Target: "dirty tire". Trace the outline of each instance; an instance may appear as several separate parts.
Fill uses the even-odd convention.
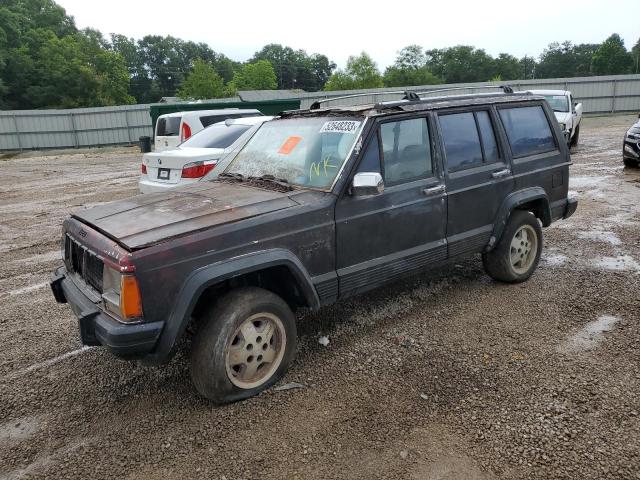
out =
[[[570,143],[570,147],[574,147],[578,144],[580,131],[580,126],[579,124],[576,128],[576,130],[574,135],[571,139]]]
[[[538,220],[530,211],[515,210],[511,214],[503,234],[495,248],[489,252],[483,253],[482,257],[484,268],[487,274],[497,281],[509,283],[517,283],[525,281],[533,274],[539,262],[543,243],[542,229]],[[527,257],[528,261],[513,265],[513,258],[519,255],[519,250],[513,248],[514,243],[522,244],[524,253],[526,250],[525,243],[530,246],[534,244],[531,248]],[[527,235],[522,239],[523,232]]]
[[[640,162],[632,159],[627,158],[623,158],[623,160],[625,167],[630,168],[635,168],[640,167]]]
[[[191,375],[194,386],[201,395],[219,404],[241,400],[255,395],[271,386],[282,377],[295,356],[296,346],[296,328],[294,315],[284,300],[270,291],[254,287],[244,287],[230,292],[203,314],[199,328],[195,335],[191,352]],[[272,361],[262,363],[262,353]],[[244,375],[251,378],[239,378]]]

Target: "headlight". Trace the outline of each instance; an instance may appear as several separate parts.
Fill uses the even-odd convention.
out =
[[[142,309],[140,293],[136,277],[129,274],[123,274],[116,270],[105,265],[103,271],[103,292],[102,296],[104,304],[106,310],[112,313],[124,321],[129,321],[136,320],[142,317]]]

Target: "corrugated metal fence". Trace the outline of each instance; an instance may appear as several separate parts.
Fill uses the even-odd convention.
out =
[[[136,143],[141,135],[152,135],[151,120],[149,113],[149,105],[126,106],[61,110],[32,110],[0,111],[0,151],[31,149],[79,147]],[[541,89],[556,89],[571,90],[576,101],[583,102],[583,113],[599,113],[640,112],[640,74],[611,76],[509,81],[494,83],[454,84],[331,92],[300,93],[301,108],[306,108],[317,99],[357,93],[371,93],[364,97],[334,101],[330,105],[348,105],[398,99],[397,95],[376,95],[377,91],[427,91],[436,89],[462,87],[457,93],[475,93],[477,86],[507,84],[518,90]]]
[[[350,99],[336,100],[326,105],[351,105],[365,103],[370,103],[398,99],[397,94],[385,95],[376,95],[376,92],[387,91],[400,91],[409,90],[419,92],[448,88],[461,88],[461,90],[450,93],[464,94],[481,92],[473,87],[485,86],[510,85],[516,90],[536,90],[549,89],[570,90],[576,101],[583,103],[583,113],[609,113],[636,112],[640,111],[640,75],[619,75],[615,76],[585,77],[550,79],[521,80],[493,82],[419,86],[332,92],[301,93],[301,108],[307,108],[317,99],[360,93],[371,93],[371,95]]]
[[[130,144],[138,141],[139,136],[152,135],[151,123],[148,104],[137,105],[59,110],[28,110],[0,111],[0,151],[51,148],[85,147],[89,146]]]

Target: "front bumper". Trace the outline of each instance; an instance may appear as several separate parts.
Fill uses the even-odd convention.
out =
[[[81,341],[85,345],[101,345],[106,347],[117,356],[129,359],[143,358],[147,354],[151,352],[156,344],[165,322],[159,322],[128,324],[121,323],[105,313],[83,293],[68,275],[64,267],[60,267],[53,273],[50,284],[54,297],[58,303],[68,303],[74,313],[78,318]]]
[[[640,160],[640,139],[637,140],[633,139],[625,138],[623,145],[623,157],[626,158],[638,161]]]

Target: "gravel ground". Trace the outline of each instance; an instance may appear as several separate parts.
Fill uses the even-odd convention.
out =
[[[48,275],[59,262],[60,221],[72,210],[134,195],[140,155],[132,148],[22,156],[0,160],[0,300],[0,478],[259,479],[400,478],[419,479],[640,478],[640,241],[640,170],[622,169],[621,140],[633,117],[585,118],[579,146],[573,154],[571,189],[580,201],[576,215],[545,230],[545,248],[538,272],[524,285],[501,285],[484,276],[479,258],[470,258],[315,313],[303,313],[299,321],[300,342],[297,361],[282,383],[300,382],[304,388],[268,392],[241,403],[216,408],[198,396],[189,382],[188,365],[182,353],[164,368],[150,368],[118,360],[99,348],[81,349],[71,309],[55,304],[47,285]],[[317,342],[321,335],[330,338],[326,347]]]

